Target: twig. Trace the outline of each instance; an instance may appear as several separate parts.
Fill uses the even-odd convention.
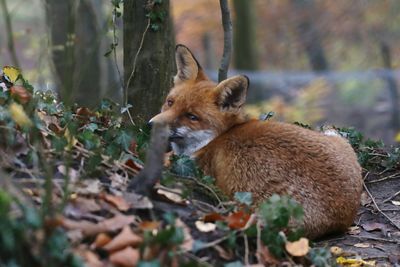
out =
[[[399,226],[388,216],[379,208],[374,198],[368,189],[365,183],[363,181],[363,185],[366,191],[372,200],[376,209],[387,219],[389,220],[389,222],[399,230],[400,230],[400,226]]]
[[[20,67],[19,60],[18,60],[15,48],[12,26],[11,21],[10,14],[8,10],[6,0],[0,0],[1,8],[3,10],[3,14],[5,22],[6,30],[8,38],[8,47],[13,63],[12,63],[15,67],[19,68]]]
[[[142,50],[145,37],[146,33],[147,33],[151,23],[150,19],[149,17],[147,24],[147,25],[142,35],[142,36],[139,47],[135,55],[133,63],[132,71],[127,81],[124,92],[124,105],[127,106],[128,102],[128,90],[130,83],[134,76],[136,69],[137,61],[139,54],[141,51]]]
[[[262,244],[261,241],[261,221],[258,217],[256,225],[257,235],[257,250],[256,254],[258,261],[258,262],[262,262],[260,258]]]
[[[212,267],[212,265],[206,262],[194,255],[190,253],[186,252],[184,253],[183,254],[183,255],[195,261],[201,265],[199,266],[205,266]]]
[[[376,241],[392,243],[399,244],[400,242],[396,240],[390,239],[381,238],[375,237],[363,236],[359,236],[355,235],[352,237],[359,239],[366,239]],[[330,239],[329,241],[331,241]]]
[[[227,0],[220,0],[220,5],[222,20],[222,24],[224,32],[224,46],[223,55],[221,61],[221,63],[218,74],[218,81],[220,82],[226,79],[231,57],[232,45],[232,24],[230,16],[230,13]]]
[[[149,196],[151,191],[153,187],[156,183],[162,176],[162,172],[164,164],[164,154],[167,149],[169,133],[169,128],[166,124],[156,123],[153,126],[151,138],[149,148],[147,152],[146,160],[146,164],[142,170],[131,182],[128,187],[128,191],[132,190],[139,194],[146,196]]]
[[[245,252],[244,260],[245,266],[249,266],[249,249],[248,238],[246,234],[244,233],[243,233]]]
[[[400,178],[400,173],[397,173],[381,178],[380,179],[367,182],[369,184],[375,183],[383,181],[390,179]]]
[[[208,243],[206,243],[201,246],[197,249],[197,251],[212,247],[213,247],[219,244],[228,239],[230,235],[225,235],[227,236],[224,236],[220,238],[215,240]]]
[[[383,201],[383,203],[387,202],[394,198],[400,194],[400,191],[396,192],[395,194],[388,198]]]

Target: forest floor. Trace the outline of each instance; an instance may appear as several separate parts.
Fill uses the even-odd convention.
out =
[[[343,255],[359,257],[365,260],[375,260],[381,266],[400,266],[400,193],[400,172],[383,173],[382,175],[367,173],[365,175],[365,188],[362,197],[362,203],[353,226],[349,230],[346,234],[326,239],[316,243],[317,246],[339,247]]]

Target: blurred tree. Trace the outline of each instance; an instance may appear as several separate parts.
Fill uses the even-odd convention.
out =
[[[170,16],[170,5],[169,0],[156,1],[140,0],[134,1],[125,1],[123,18],[124,24],[124,80],[125,86],[124,99],[125,105],[128,103],[132,104],[132,111],[136,121],[146,121],[159,111],[165,95],[172,84],[172,77],[175,67],[174,54],[175,44],[173,36],[172,22]]]
[[[257,70],[259,67],[259,59],[256,34],[256,25],[255,4],[255,0],[233,0],[233,5],[235,13],[234,26],[234,38],[233,42],[234,61],[234,65],[236,69],[248,70]]]
[[[15,49],[14,39],[11,21],[11,17],[7,6],[6,0],[1,0],[0,2],[1,8],[3,11],[3,16],[4,18],[8,41],[8,48],[12,62],[14,66],[19,68],[20,66],[18,58]]]
[[[291,0],[297,14],[299,14],[297,27],[298,35],[300,42],[303,46],[308,58],[311,67],[313,71],[325,71],[329,70],[329,66],[325,51],[322,42],[321,35],[318,29],[315,24],[316,23],[315,18],[316,12],[314,0]]]
[[[97,4],[90,0],[71,0],[67,1],[45,0],[47,22],[50,32],[51,47],[52,58],[54,66],[57,86],[63,100],[68,104],[76,102],[80,105],[92,107],[98,104],[101,98],[105,93],[105,87],[114,93],[107,93],[117,100],[118,86],[115,78],[116,74],[114,69],[109,66],[113,66],[113,62],[108,58],[103,57],[104,52],[101,48],[102,41],[106,36],[102,29],[102,24],[106,25],[106,19],[102,14],[103,10],[99,8]]]

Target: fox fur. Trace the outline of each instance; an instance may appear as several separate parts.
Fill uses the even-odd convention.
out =
[[[217,186],[231,198],[235,192],[251,192],[256,203],[262,202],[273,194],[290,195],[304,207],[304,219],[303,226],[309,238],[316,238],[334,232],[345,231],[352,223],[359,207],[362,188],[361,168],[354,151],[347,141],[339,136],[326,135],[294,125],[272,121],[261,121],[247,118],[243,110],[249,83],[247,76],[235,76],[217,84],[208,79],[201,67],[189,49],[182,45],[177,45],[176,52],[177,73],[174,79],[174,85],[166,99],[160,114],[156,115],[151,121],[167,123],[171,127],[170,140],[174,153],[192,156],[207,175],[215,177]]]

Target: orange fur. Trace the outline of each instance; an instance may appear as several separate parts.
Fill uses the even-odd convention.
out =
[[[242,111],[249,80],[243,76],[236,76],[217,84],[209,80],[188,48],[177,45],[176,58],[179,72],[175,78],[175,85],[170,92],[160,114],[156,115],[152,120],[167,122],[172,128],[171,137],[176,150],[193,157],[206,174],[215,177],[217,185],[222,191],[231,196],[236,192],[251,192],[257,204],[274,194],[288,195],[297,200],[304,208],[304,227],[308,236],[314,238],[333,232],[344,231],[352,222],[359,206],[362,187],[361,169],[352,147],[341,137],[326,135],[290,124],[268,121],[249,120]]]

